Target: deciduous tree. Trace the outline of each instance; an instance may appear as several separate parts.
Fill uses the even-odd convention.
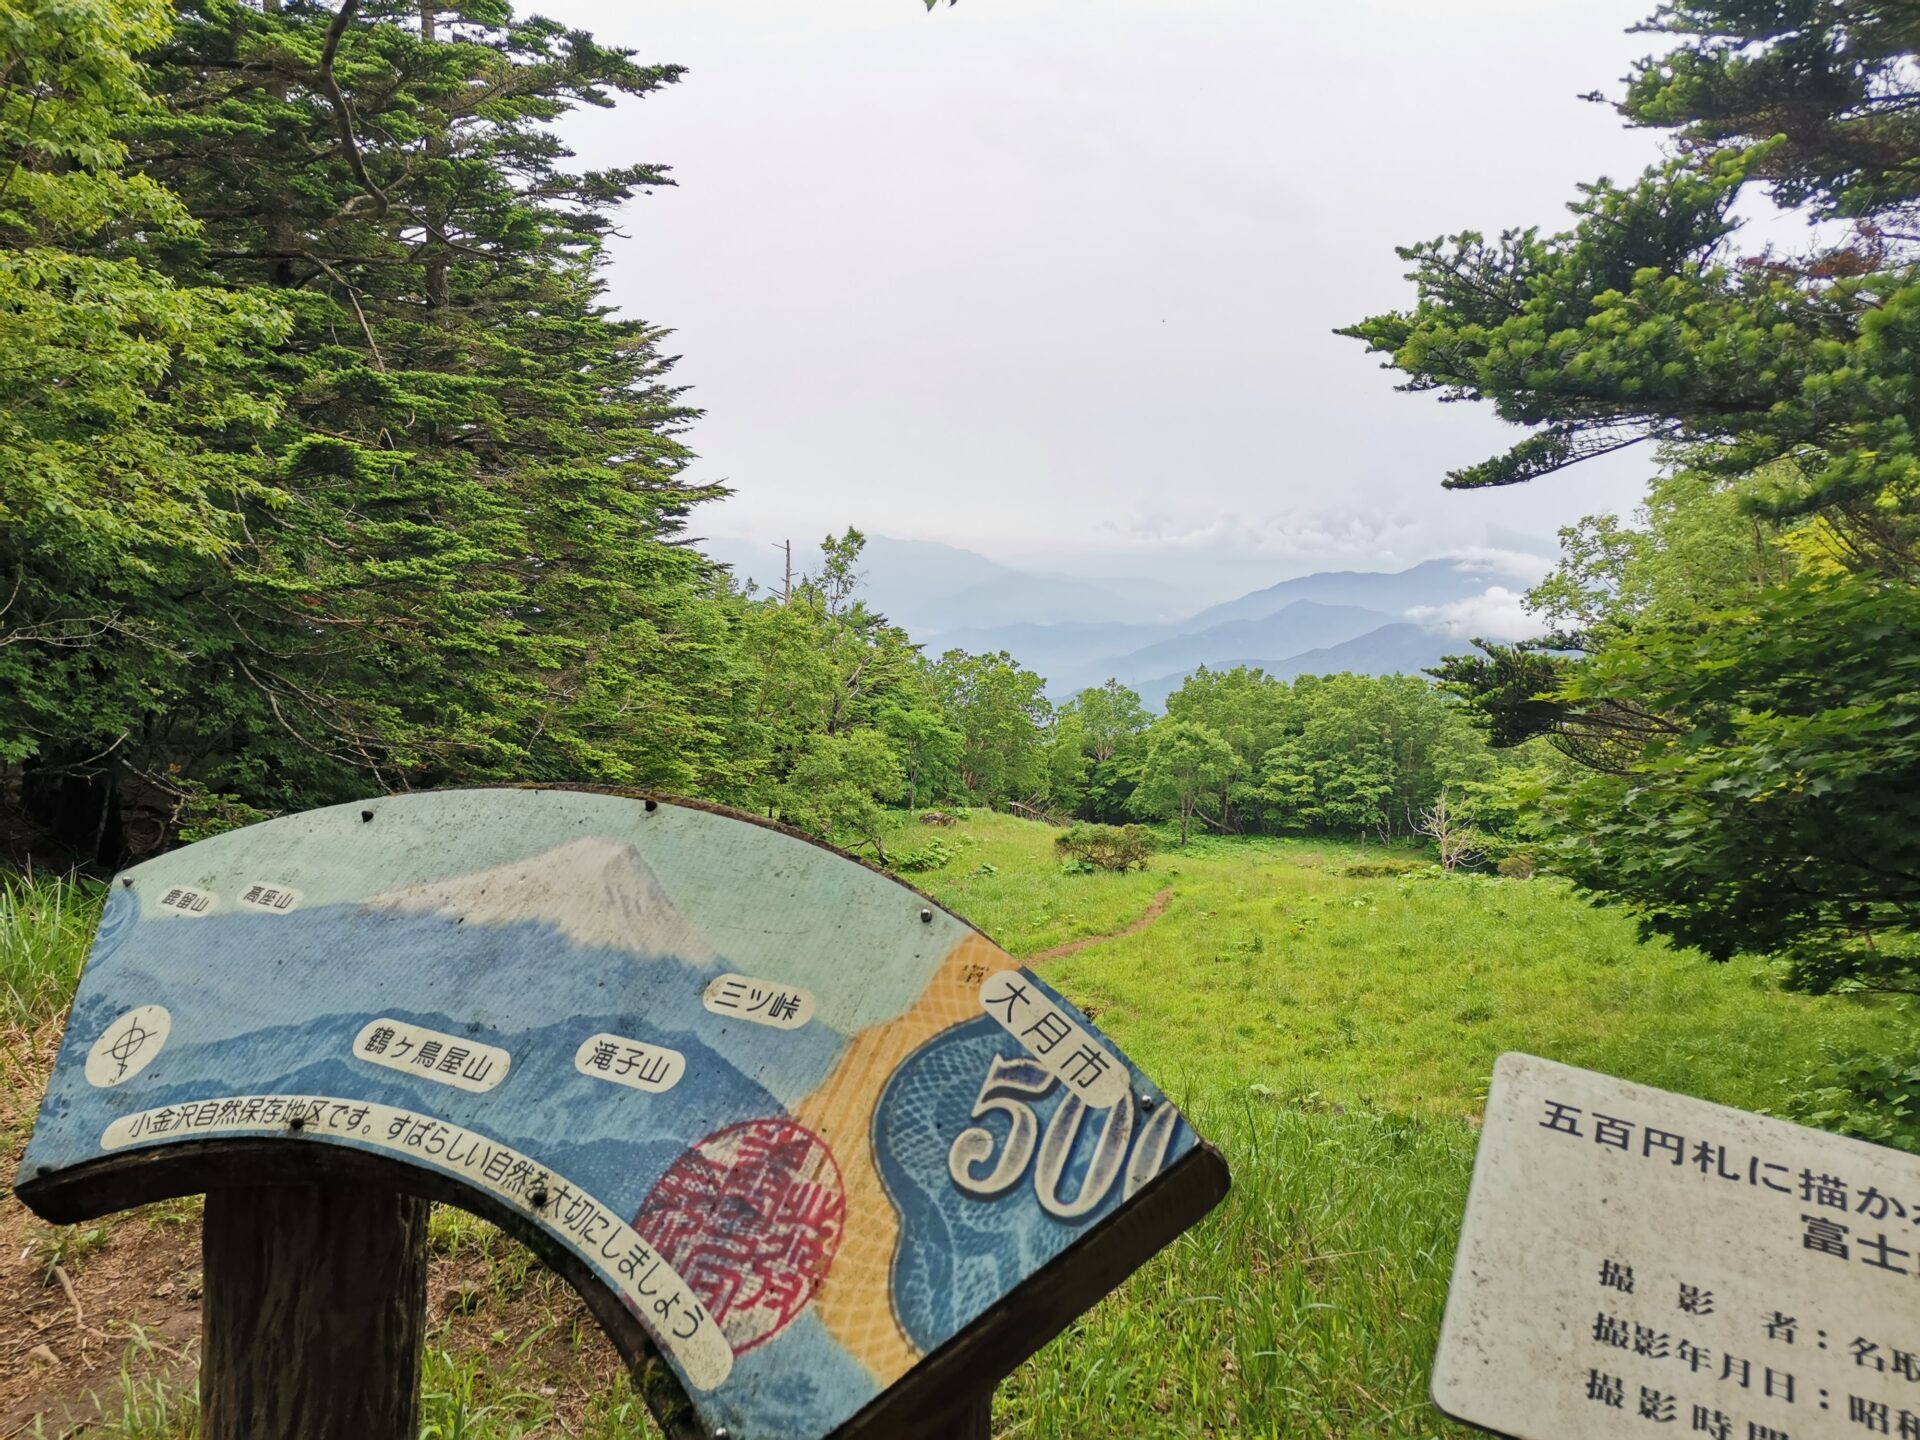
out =
[[[1203,797],[1214,789],[1240,762],[1230,746],[1209,728],[1191,721],[1168,719],[1154,725],[1140,782],[1133,796],[1137,813],[1158,818],[1177,817],[1181,847],[1187,846],[1196,811]]]

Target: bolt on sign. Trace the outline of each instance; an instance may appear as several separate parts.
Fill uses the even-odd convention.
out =
[[[1610,1440],[1614,1437],[1704,1436],[1714,1440],[1859,1440],[1878,1435],[1920,1440],[1920,1157],[1524,1055],[1505,1054],[1496,1065],[1431,1385],[1437,1408],[1461,1422],[1520,1440]]]
[[[63,1223],[183,1192],[341,1183],[453,1202],[507,1225],[573,1284],[632,1363],[668,1435],[790,1439],[915,1434],[946,1413],[975,1415],[952,1433],[984,1433],[985,1398],[999,1378],[1220,1200],[1227,1169],[1171,1102],[1075,1007],[977,931],[894,879],[802,837],[711,809],[576,790],[517,788],[424,793],[320,810],[225,834],[134,867],[115,881],[16,1190],[38,1214]],[[216,1210],[209,1199],[208,1326],[215,1280],[256,1264],[215,1263]],[[417,1349],[382,1382],[416,1386]],[[334,1285],[319,1254],[302,1288]]]

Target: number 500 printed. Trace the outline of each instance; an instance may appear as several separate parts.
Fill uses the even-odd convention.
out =
[[[994,1057],[970,1114],[976,1121],[998,1113],[1010,1123],[1004,1142],[985,1126],[974,1125],[957,1136],[948,1153],[948,1171],[961,1192],[984,1199],[1004,1195],[1030,1175],[1038,1201],[1049,1214],[1067,1221],[1084,1220],[1099,1207],[1119,1182],[1124,1201],[1162,1169],[1180,1119],[1177,1108],[1165,1102],[1143,1111],[1129,1088],[1110,1106],[1094,1110],[1079,1094],[1067,1093],[1043,1125],[1033,1106],[1061,1083],[1034,1057]],[[1094,1122],[1101,1126],[1090,1159],[1071,1196],[1063,1194],[1071,1161],[1085,1130]]]

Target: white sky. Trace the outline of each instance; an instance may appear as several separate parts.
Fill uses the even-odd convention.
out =
[[[1468,227],[1564,226],[1576,180],[1638,172],[1657,144],[1576,95],[1617,81],[1656,38],[1623,34],[1653,0],[1343,0],[1313,7],[1262,0],[966,0],[928,15],[917,0],[530,0],[528,7],[692,72],[665,94],[566,122],[585,161],[670,163],[680,184],[630,206],[609,277],[615,302],[674,331],[680,378],[708,413],[692,435],[704,473],[738,492],[695,527],[704,533],[807,540],[842,526],[966,545],[1015,563],[1157,575],[1224,594],[1318,568],[1396,568],[1509,530],[1541,538],[1586,512],[1632,508],[1651,460],[1636,453],[1528,486],[1472,495],[1442,492],[1440,475],[1518,438],[1483,409],[1395,393],[1390,376],[1332,327],[1412,299],[1393,246]]]

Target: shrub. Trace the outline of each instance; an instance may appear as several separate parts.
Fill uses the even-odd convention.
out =
[[[1387,860],[1353,862],[1337,868],[1335,873],[1347,878],[1386,878],[1406,876],[1428,868],[1420,863],[1402,860],[1386,859]]]
[[[1088,867],[1123,872],[1136,866],[1144,867],[1153,847],[1152,836],[1140,825],[1113,826],[1093,824],[1075,824],[1056,838],[1055,847],[1067,858],[1068,866],[1077,861]],[[1066,869],[1066,873],[1086,873]]]
[[[1537,872],[1537,864],[1532,856],[1524,854],[1514,854],[1501,859],[1496,867],[1499,875],[1505,878],[1526,880],[1534,878]]]
[[[937,836],[930,839],[927,844],[917,849],[897,854],[890,867],[900,873],[919,873],[939,869],[958,857],[958,850]]]
[[[1888,1054],[1864,1053],[1831,1053],[1821,1067],[1804,1078],[1799,1091],[1786,1106],[1787,1119],[1909,1152],[1920,1152],[1920,1050]]]

